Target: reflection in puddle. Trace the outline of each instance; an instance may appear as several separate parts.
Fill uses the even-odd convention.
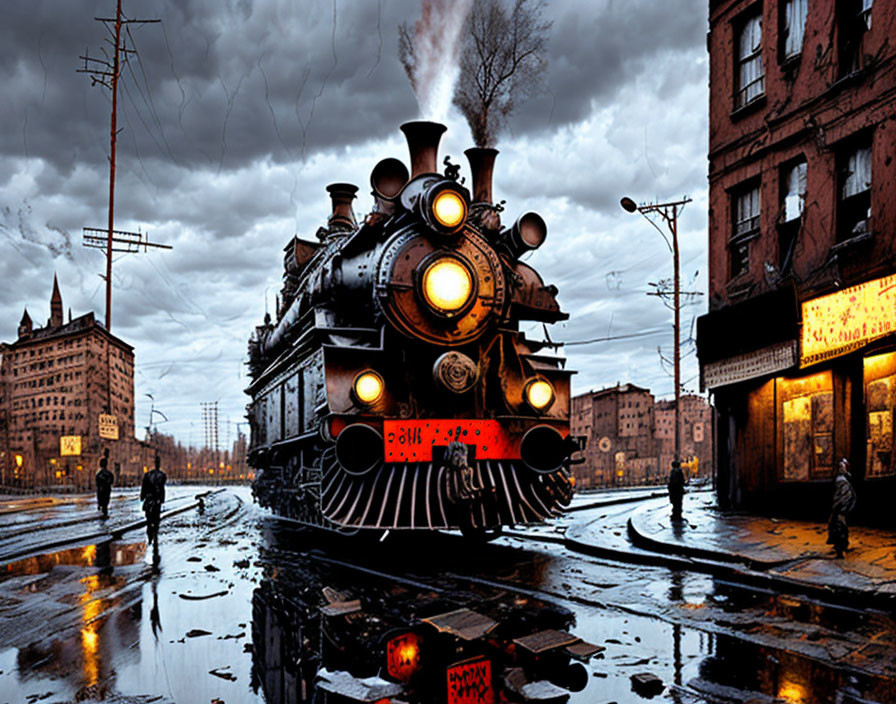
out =
[[[572,612],[525,597],[507,598],[506,594],[484,598],[458,592],[427,591],[395,585],[379,587],[354,577],[325,585],[317,575],[307,572],[304,582],[287,586],[282,579],[265,581],[253,593],[253,686],[262,690],[268,704],[377,701],[440,702],[446,701],[481,702],[516,701],[540,691],[538,701],[562,703],[589,683],[589,673],[583,665],[599,649],[567,631],[574,618]]]
[[[105,568],[135,564],[143,560],[146,550],[146,544],[142,542],[130,544],[124,544],[107,542],[84,547],[74,548],[38,555],[7,564],[3,574],[7,577],[48,573],[56,566],[72,566]]]

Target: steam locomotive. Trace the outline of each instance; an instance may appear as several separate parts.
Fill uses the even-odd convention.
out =
[[[443,173],[438,172],[438,148],[445,125],[421,121],[402,124],[410,152],[411,172],[398,159],[386,158],[375,165],[370,178],[375,207],[359,224],[351,207],[358,187],[342,183],[328,185],[333,211],[313,242],[295,237],[285,247],[283,284],[273,322],[268,314],[249,339],[249,463],[257,470],[252,490],[257,501],[280,515],[305,523],[343,531],[359,529],[458,529],[475,536],[492,535],[503,526],[541,522],[571,499],[570,458],[582,445],[569,434],[570,372],[550,341],[529,340],[519,327],[522,320],[551,324],[568,318],[556,301],[557,290],[520,258],[544,243],[548,228],[534,211],[521,215],[510,228],[501,227],[502,205],[491,200],[495,149],[466,149],[472,172],[472,196],[447,156]]]

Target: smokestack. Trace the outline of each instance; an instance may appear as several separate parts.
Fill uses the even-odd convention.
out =
[[[391,215],[394,209],[396,199],[409,179],[408,171],[404,164],[395,158],[387,158],[380,161],[372,171],[370,180],[378,212]]]
[[[352,184],[344,183],[333,183],[326,187],[332,201],[332,213],[328,219],[328,227],[340,229],[352,229],[358,225],[354,215],[351,204],[359,187]]]
[[[438,172],[437,165],[438,147],[442,134],[448,129],[444,124],[426,121],[414,121],[402,124],[400,128],[407,138],[411,161],[411,179],[421,174]]]
[[[473,202],[493,204],[492,188],[493,172],[495,159],[499,152],[495,149],[473,147],[464,152],[470,164],[472,174]]]

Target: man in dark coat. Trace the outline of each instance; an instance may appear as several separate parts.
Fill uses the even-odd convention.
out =
[[[684,487],[686,482],[680,461],[675,460],[672,464],[668,482],[668,491],[669,499],[672,505],[672,520],[677,521],[682,520],[682,508],[683,496],[685,492]]]
[[[843,457],[840,461],[835,479],[831,513],[828,526],[828,544],[832,544],[838,558],[843,558],[849,542],[849,533],[846,519],[855,507],[856,499],[855,491],[851,483],[851,476],[849,470],[849,461]]]
[[[111,471],[107,468],[109,451],[106,448],[104,455],[99,464],[100,468],[95,477],[96,489],[98,506],[98,510],[102,512],[104,519],[108,517],[108,507],[110,499],[112,486],[114,482],[114,476]]]
[[[160,518],[161,507],[165,500],[165,485],[167,476],[160,468],[160,458],[157,454],[154,459],[154,469],[144,475],[142,484],[140,497],[143,502],[143,508],[147,522],[147,533],[148,541],[156,545]]]

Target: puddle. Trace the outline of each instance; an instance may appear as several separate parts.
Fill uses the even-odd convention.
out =
[[[38,555],[9,563],[0,574],[4,577],[44,574],[59,566],[75,566],[89,568],[94,567],[102,569],[112,567],[131,565],[143,561],[146,551],[146,544],[142,542],[128,544],[107,542]]]

